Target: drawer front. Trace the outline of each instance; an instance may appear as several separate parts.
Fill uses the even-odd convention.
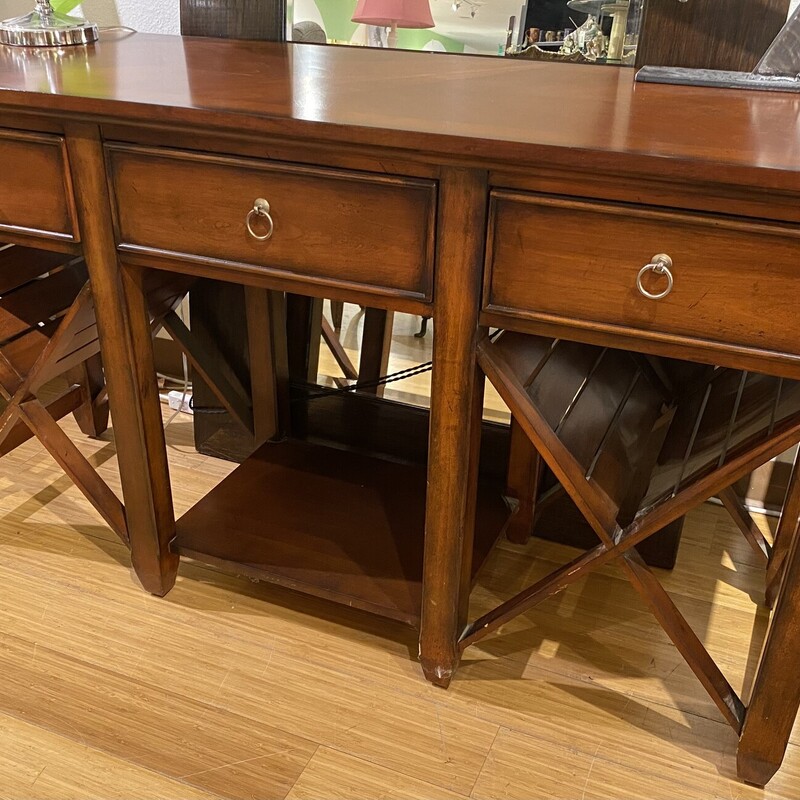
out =
[[[794,229],[713,217],[500,192],[493,193],[483,308],[496,315],[648,337],[662,334],[791,354],[800,353],[800,315],[796,312],[800,290],[800,233]],[[641,269],[661,253],[670,256],[673,287],[668,296],[651,300],[636,286]],[[641,277],[642,289],[656,296],[669,287],[669,275],[648,268]]]
[[[77,241],[78,235],[64,141],[60,136],[45,134],[0,132],[0,231],[68,241]]]
[[[276,164],[259,161],[112,145],[107,148],[120,250],[200,263],[207,262],[268,272],[319,285],[353,286],[376,294],[397,295],[429,300],[432,294],[434,217],[436,205],[436,184],[432,181],[366,175],[361,173]],[[256,239],[269,233],[269,219],[251,212],[258,198],[268,201],[273,230],[269,240]]]

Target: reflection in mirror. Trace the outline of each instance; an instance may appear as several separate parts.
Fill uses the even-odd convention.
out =
[[[400,49],[503,56],[527,59],[589,63],[633,64],[641,25],[643,0],[291,0],[287,4],[287,33],[292,41],[376,47],[396,47]]]

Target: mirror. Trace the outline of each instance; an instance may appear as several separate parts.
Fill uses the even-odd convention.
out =
[[[287,37],[292,41],[482,55],[586,63],[634,64],[644,0],[290,0],[287,4]]]
[[[509,57],[533,60],[634,66],[653,65],[751,71],[800,0],[653,0],[280,0],[286,4],[287,40],[357,46],[391,47],[410,50]],[[412,9],[417,18],[391,19],[392,8]],[[374,24],[357,21],[362,18],[372,20]]]

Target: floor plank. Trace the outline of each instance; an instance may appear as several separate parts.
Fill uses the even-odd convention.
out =
[[[183,800],[217,800],[217,795],[196,789],[183,782],[168,778],[156,772],[141,768],[70,738],[58,735],[25,721],[0,714],[0,797],[10,800],[84,800],[89,797],[107,800],[161,800],[166,797],[179,797]]]
[[[312,759],[288,795],[286,800],[376,800],[458,800],[466,795],[455,794],[426,782],[409,777],[332,749],[321,747]]]

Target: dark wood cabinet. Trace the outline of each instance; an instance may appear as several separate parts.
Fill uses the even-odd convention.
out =
[[[221,38],[280,41],[284,38],[286,11],[286,0],[180,0],[181,30],[183,35],[216,37]]]
[[[644,14],[640,45],[637,56],[637,65],[667,66],[746,71],[752,70],[786,21],[789,7],[789,0],[688,0],[645,0]]]

